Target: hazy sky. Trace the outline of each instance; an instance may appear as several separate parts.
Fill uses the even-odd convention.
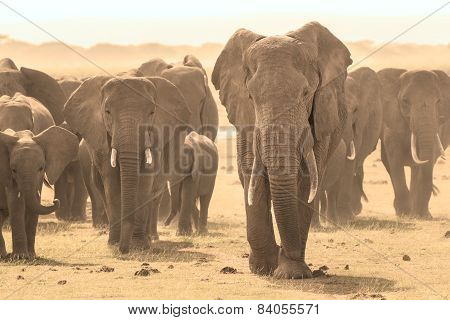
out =
[[[75,1],[23,0],[0,0],[0,33],[15,39],[36,43],[54,41],[49,36],[3,5],[5,3],[58,38],[68,43],[87,46],[100,42],[127,44],[150,42],[159,42],[167,44],[200,44],[206,42],[225,42],[238,27],[245,27],[263,34],[282,34],[290,30],[298,28],[308,21],[315,20],[326,26],[341,39],[349,41],[367,39],[380,43],[388,41],[424,17],[448,2],[431,0],[421,1],[394,1],[331,0],[313,1],[287,0],[185,0],[164,0],[138,1],[132,0],[110,1],[79,0]],[[398,42],[437,43],[450,43],[450,3],[446,7],[397,40]]]

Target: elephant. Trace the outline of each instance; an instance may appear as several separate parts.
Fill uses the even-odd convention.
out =
[[[445,123],[450,119],[450,80],[448,75],[441,71],[414,70],[408,71],[403,69],[387,68],[379,71],[378,75],[382,87],[383,119],[383,128],[381,136],[381,159],[390,177],[393,187],[395,196],[393,205],[397,216],[422,219],[433,219],[428,206],[433,188],[433,168],[438,156],[444,156],[444,150],[439,133],[443,132]],[[408,165],[411,169],[411,178],[409,191],[406,183],[404,167]]]
[[[174,217],[180,212],[180,220],[182,224],[186,224],[190,227],[189,234],[192,233],[191,219],[193,221],[199,235],[208,233],[207,227],[208,211],[209,205],[214,189],[218,166],[218,151],[214,142],[207,137],[192,131],[186,136],[183,147],[181,168],[183,169],[184,178],[181,183],[172,184],[170,188],[172,205],[170,214],[165,221],[165,225],[169,225]],[[200,205],[200,212],[194,208],[198,198]]]
[[[65,118],[72,130],[84,139],[94,164],[101,178],[97,188],[103,192],[109,223],[109,234],[108,245],[118,245],[120,253],[126,254],[132,249],[149,249],[151,244],[152,222],[156,216],[166,175],[176,170],[175,166],[180,157],[180,149],[184,138],[186,127],[191,116],[191,112],[183,96],[174,84],[162,77],[134,77],[125,75],[121,77],[97,76],[85,80],[66,102],[64,109]]]
[[[347,114],[345,102],[344,84],[347,74],[347,68],[352,62],[349,51],[343,43],[318,22],[311,22],[299,29],[280,36],[262,36],[246,29],[239,29],[230,38],[216,61],[211,78],[216,89],[220,91],[220,101],[225,106],[229,120],[237,129],[237,157],[239,178],[244,189],[244,197],[247,220],[247,236],[250,247],[249,264],[251,272],[258,274],[272,274],[277,278],[295,279],[312,277],[311,271],[305,261],[305,249],[312,215],[317,209],[313,201],[317,192],[327,160],[341,140]],[[281,248],[275,241],[271,212],[272,205],[281,240]]]
[[[326,181],[324,187],[328,201],[327,208],[327,219],[333,223],[344,224],[348,223],[353,217],[361,212],[362,208],[361,197],[367,201],[363,188],[363,180],[364,174],[363,167],[365,159],[375,150],[382,130],[383,110],[381,99],[381,85],[376,72],[367,67],[362,67],[348,74],[345,84],[345,96],[348,116],[344,131],[343,140],[346,146],[346,154],[338,153],[334,155],[334,158],[341,156],[342,159],[333,159],[331,168],[327,168],[324,180],[328,180],[328,174],[331,181]]]
[[[194,55],[186,55],[180,63],[172,64],[168,64],[163,60],[158,58],[152,59],[141,65],[135,72],[138,72],[145,76],[160,76],[172,82],[182,93],[191,111],[191,117],[188,123],[195,131],[202,135],[206,136],[214,142],[216,138],[218,129],[218,109],[208,85],[208,78],[206,72],[201,63]],[[161,208],[159,216],[161,219],[166,218],[170,211],[170,205],[168,202],[170,199],[168,190],[165,188],[160,208]],[[189,234],[192,229],[190,225],[189,219],[180,219],[178,226],[178,234]],[[182,180],[184,177],[176,175],[169,178],[172,182]]]
[[[78,142],[76,136],[64,129],[54,125],[53,118],[47,109],[35,99],[17,93],[12,97],[4,95],[0,99],[0,170],[0,230],[5,219],[9,214],[12,229],[13,245],[13,255],[19,257],[31,257],[35,255],[35,239],[38,215],[54,212],[59,207],[59,201],[55,199],[53,205],[49,206],[40,205],[42,185],[46,174],[48,180],[47,184],[54,184],[65,167],[76,156],[78,149]],[[5,257],[6,253],[5,243],[0,231],[0,255]]]
[[[54,213],[59,220],[78,221],[86,221],[86,208],[88,192],[84,182],[81,165],[79,159],[77,158],[67,166],[56,183],[55,188],[55,195],[60,201],[60,208]],[[63,91],[67,101],[70,96],[82,82],[75,78],[66,76],[58,80],[59,85]],[[61,126],[70,131],[70,129],[66,122],[62,122]]]
[[[43,72],[22,67],[19,71],[17,67],[10,58],[0,59],[0,95],[14,96],[15,93],[19,92],[26,96],[33,97],[45,106],[51,114],[56,125],[63,125],[64,117],[63,112],[64,104],[70,94],[68,90],[73,88],[78,82],[71,78],[62,79],[58,83],[55,79]],[[85,211],[87,195],[86,190],[83,185],[81,170],[77,161],[68,165],[60,177],[55,183],[55,195],[60,201],[60,205],[55,213],[58,219],[69,220],[85,220]]]

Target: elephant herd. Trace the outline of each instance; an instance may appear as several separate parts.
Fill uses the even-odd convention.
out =
[[[227,113],[229,122],[236,128],[238,174],[244,193],[248,240],[251,250],[249,258],[250,271],[257,274],[271,274],[278,278],[308,278],[313,275],[305,261],[305,250],[310,227],[325,222],[341,225],[346,224],[362,211],[361,199],[367,199],[363,189],[364,161],[376,148],[380,140],[382,161],[390,176],[395,194],[394,206],[396,215],[424,219],[432,218],[427,204],[436,188],[433,184],[433,166],[450,142],[450,78],[444,71],[385,69],[377,72],[365,67],[346,73],[353,61],[346,46],[325,27],[315,21],[281,36],[263,36],[241,28],[233,34],[218,57],[210,78]],[[108,245],[116,245],[121,253],[149,249],[152,241],[158,239],[158,218],[169,201],[171,209],[164,222],[167,226],[178,213],[177,235],[189,235],[193,233],[192,221],[198,233],[207,233],[208,209],[214,188],[218,167],[218,151],[214,142],[218,132],[218,110],[208,83],[208,75],[197,57],[188,54],[181,63],[169,64],[161,59],[152,59],[139,67],[117,75],[95,76],[80,80],[68,77],[57,80],[42,72],[25,68],[18,69],[10,59],[0,60],[0,228],[8,217],[11,225],[13,257],[33,257],[38,215],[54,212],[59,220],[85,220],[87,195],[91,198],[93,225],[109,225]],[[42,184],[54,185],[55,199],[49,207],[41,204]],[[273,210],[281,241],[280,247],[275,240],[272,213]],[[411,182],[408,190],[404,170],[405,165],[411,167]],[[7,256],[5,242],[0,231],[0,256]]]

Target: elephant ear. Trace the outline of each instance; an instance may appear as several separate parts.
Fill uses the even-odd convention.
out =
[[[56,124],[60,124],[64,121],[63,110],[66,99],[65,95],[61,88],[55,79],[44,73],[39,71],[22,67],[20,70],[25,79],[24,87],[26,88],[27,95],[35,98],[41,102],[50,112]]]
[[[147,79],[156,87],[156,95],[155,99],[156,107],[154,119],[154,127],[159,131],[158,134],[163,139],[159,142],[161,148],[171,140],[176,132],[180,133],[186,129],[189,124],[191,115],[191,111],[183,95],[175,85],[166,79],[159,77],[148,77]]]
[[[3,132],[0,132],[0,184],[6,184],[10,181],[11,175],[10,162],[9,155],[9,151],[13,145],[20,139],[16,136],[14,130],[8,129]]]
[[[398,96],[400,89],[400,76],[408,70],[403,69],[387,68],[376,72],[381,85],[381,100],[383,108],[383,120],[386,125],[391,128],[397,128],[399,123],[403,123],[403,119],[400,110],[398,102]]]
[[[219,97],[221,102],[225,107],[227,111],[229,122],[239,129],[247,125],[253,125],[255,120],[254,107],[249,97],[249,93],[246,87],[246,82],[247,73],[243,65],[243,58],[246,51],[253,43],[265,37],[245,29],[239,29],[231,36],[218,58],[213,70],[211,80],[216,89],[220,91]]]
[[[39,134],[32,139],[41,146],[44,151],[46,161],[45,170],[49,182],[53,186],[66,166],[77,157],[79,144],[78,139],[76,136],[67,130],[57,126],[52,126]]]
[[[112,77],[104,76],[96,76],[85,80],[73,93],[65,104],[64,113],[65,118],[72,131],[85,139],[87,144],[93,149],[106,155],[110,152],[107,139],[107,134],[103,119],[101,103],[101,90],[103,86]]]
[[[337,129],[341,130],[346,118],[347,113],[344,98],[344,86],[347,75],[347,68],[352,62],[349,51],[346,46],[327,29],[317,22],[312,22],[295,31],[287,33],[287,36],[295,39],[301,42],[309,52],[315,61],[318,69],[319,77],[319,84],[314,96],[313,111],[313,121],[315,136],[317,140],[322,140],[334,133]]]
[[[450,119],[450,77],[444,72],[440,70],[433,70],[437,77],[437,81],[440,93],[440,101],[438,107],[438,112],[442,122]]]
[[[4,58],[0,60],[0,69],[14,70],[18,70],[17,66],[15,64],[10,58]]]

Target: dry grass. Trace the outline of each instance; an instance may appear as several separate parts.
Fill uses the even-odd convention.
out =
[[[450,239],[444,238],[444,233],[450,229],[450,216],[445,195],[450,192],[450,182],[442,178],[450,169],[448,163],[436,165],[436,183],[441,190],[441,195],[431,199],[431,211],[435,217],[434,221],[396,220],[392,206],[392,193],[390,184],[365,184],[370,202],[364,205],[364,210],[351,226],[343,230],[328,226],[311,231],[307,251],[307,259],[315,270],[326,264],[329,276],[305,280],[287,281],[257,276],[250,273],[245,255],[249,251],[246,237],[242,190],[239,184],[236,171],[231,169],[230,165],[236,166],[234,156],[226,153],[229,143],[234,154],[234,142],[221,140],[219,144],[221,159],[219,174],[210,214],[209,235],[202,237],[176,237],[175,226],[166,227],[160,226],[161,241],[154,244],[154,249],[147,253],[137,253],[121,256],[107,246],[107,236],[104,231],[93,229],[89,223],[66,224],[58,222],[53,218],[41,219],[37,239],[37,251],[41,258],[33,262],[15,261],[0,261],[0,297],[16,299],[350,299],[440,299],[449,294]],[[389,180],[376,152],[366,162],[366,181]],[[146,277],[134,276],[135,272],[141,269],[144,262],[161,271]],[[239,273],[233,274],[221,274],[220,270],[227,266],[235,267]],[[6,229],[3,234],[11,251],[10,231]],[[99,272],[103,265],[114,268],[114,272]],[[402,261],[404,254],[411,256],[411,261]],[[66,279],[66,285],[57,283]]]

